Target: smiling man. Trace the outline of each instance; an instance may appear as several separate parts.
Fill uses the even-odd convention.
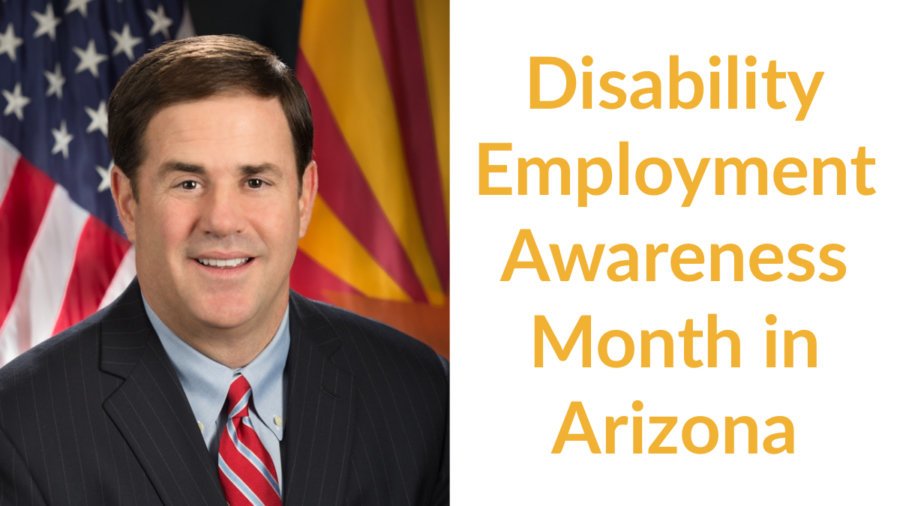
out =
[[[124,230],[135,247],[137,279],[115,303],[77,326],[41,344],[0,370],[0,504],[256,505],[305,504],[446,504],[448,500],[448,386],[446,362],[423,344],[380,324],[301,297],[289,290],[289,275],[298,242],[308,228],[318,183],[318,168],[312,158],[313,125],[306,97],[290,70],[262,46],[237,37],[209,36],[171,42],[147,54],[123,75],[109,101],[109,141],[113,156],[112,191]]]
[[[310,217],[317,181],[317,164],[307,158],[295,159],[290,129],[278,98],[226,92],[205,99],[174,104],[157,112],[146,126],[143,161],[137,170],[116,169],[113,173],[113,190],[124,228],[135,245],[138,274],[146,303],[174,333],[200,352],[218,362],[235,368],[245,365],[263,349],[278,328],[288,304],[289,273],[297,247],[297,237],[303,235]],[[305,164],[300,178],[298,164]]]

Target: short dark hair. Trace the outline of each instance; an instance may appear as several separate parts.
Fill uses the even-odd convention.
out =
[[[114,162],[131,181],[132,189],[137,195],[135,172],[145,157],[143,137],[151,118],[162,109],[178,103],[197,100],[224,93],[245,92],[264,98],[278,97],[285,114],[292,136],[299,178],[312,158],[313,127],[311,111],[306,95],[291,69],[282,62],[266,47],[242,37],[227,35],[212,35],[181,39],[168,42],[145,54],[124,73],[110,95],[108,106],[108,141]]]

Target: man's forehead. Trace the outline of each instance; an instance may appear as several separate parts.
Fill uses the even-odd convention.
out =
[[[177,143],[202,142],[217,142],[228,143],[218,147],[227,154],[238,148],[247,149],[257,145],[262,149],[285,148],[293,152],[292,134],[279,100],[275,97],[265,98],[247,94],[232,95],[216,95],[200,99],[175,103],[162,108],[152,116],[144,133],[144,142],[147,147],[159,149],[177,147]]]
[[[148,128],[157,118],[170,116],[184,110],[223,109],[245,112],[251,112],[260,108],[270,109],[272,113],[279,111],[287,126],[287,118],[278,97],[267,97],[240,90],[231,90],[197,98],[181,100],[163,105],[151,116],[148,122]]]
[[[247,175],[267,173],[275,175],[296,172],[296,159],[292,135],[280,102],[276,97],[261,97],[247,93],[227,93],[171,104],[161,109],[151,119],[144,134],[142,144],[145,151],[139,172],[152,172],[158,177],[174,173],[186,173],[208,174],[213,171]]]

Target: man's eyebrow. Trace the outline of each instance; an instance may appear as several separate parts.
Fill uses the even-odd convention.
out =
[[[243,176],[253,176],[261,174],[281,175],[276,165],[269,163],[263,163],[258,165],[243,165],[239,168]]]
[[[164,177],[169,174],[176,172],[203,175],[207,172],[203,166],[186,162],[172,161],[162,163],[160,174]],[[252,164],[241,165],[238,169],[244,178],[263,174],[269,174],[275,176],[280,176],[281,172],[276,164],[266,163],[256,165]]]
[[[184,162],[170,161],[163,164],[161,168],[161,175],[165,176],[166,175],[173,172],[182,172],[201,175],[206,173],[206,171],[202,166]]]

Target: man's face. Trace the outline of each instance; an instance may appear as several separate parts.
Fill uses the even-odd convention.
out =
[[[317,176],[314,162],[307,168],[302,183],[298,178],[291,134],[278,98],[265,99],[248,94],[231,94],[173,105],[160,110],[150,121],[143,139],[145,159],[136,174],[137,199],[132,193],[127,178],[117,169],[113,178],[114,194],[125,230],[135,246],[137,272],[145,299],[170,328],[186,339],[228,334],[275,332],[288,302],[289,274],[299,239],[306,230],[316,189]]]

